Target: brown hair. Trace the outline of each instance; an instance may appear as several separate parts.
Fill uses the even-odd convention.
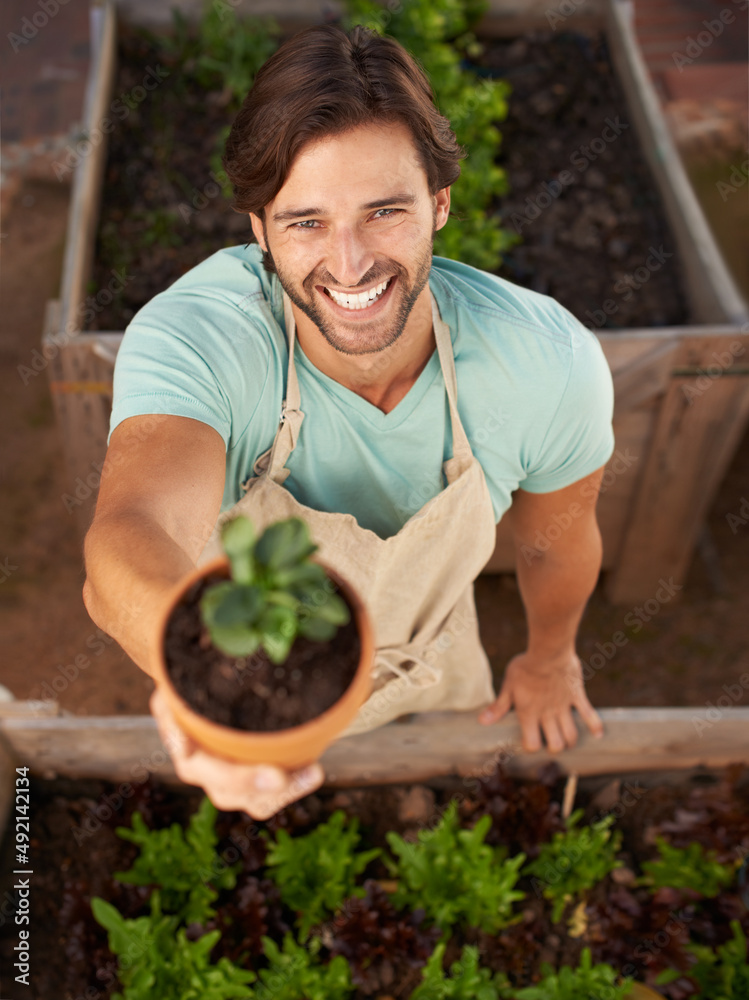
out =
[[[372,121],[405,124],[411,131],[432,194],[456,181],[460,173],[459,162],[463,155],[448,120],[439,113],[426,72],[398,42],[360,26],[347,33],[333,24],[303,30],[286,43],[262,66],[233,124],[227,140],[223,163],[234,190],[234,207],[237,212],[261,214],[282,187],[297,155],[308,141],[344,132]]]

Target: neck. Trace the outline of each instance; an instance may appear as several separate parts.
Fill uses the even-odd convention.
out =
[[[343,354],[331,346],[308,317],[292,304],[299,344],[306,356],[320,371],[362,397],[387,414],[406,396],[427,363],[435,348],[430,292],[427,284],[417,299],[400,337],[386,349],[374,353],[358,355]]]

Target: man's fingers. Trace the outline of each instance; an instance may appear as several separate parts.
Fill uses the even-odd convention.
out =
[[[478,717],[478,721],[483,724],[490,724],[495,722],[502,718],[510,709],[512,705],[512,697],[506,690],[502,690],[494,703],[481,711]]]
[[[150,705],[163,743],[172,758],[176,773],[184,783],[202,787],[217,809],[244,811],[253,818],[263,820],[273,816],[281,809],[319,787],[325,781],[322,767],[316,763],[293,773],[270,765],[248,765],[217,757],[202,750],[179,727],[158,688],[151,696]]]
[[[543,717],[541,722],[548,749],[551,753],[557,753],[564,749],[564,741],[556,717],[550,713]]]
[[[157,687],[150,697],[150,710],[156,722],[160,737],[163,744],[176,766],[178,760],[186,759],[196,751],[197,745],[177,724],[160,690]]]
[[[559,722],[564,740],[567,747],[573,747],[577,744],[578,734],[577,729],[570,709],[565,709],[560,715]]]
[[[596,738],[602,737],[604,729],[602,721],[598,713],[593,707],[583,691],[573,702],[578,711],[592,735]]]
[[[541,741],[537,717],[519,716],[519,721],[521,726],[523,747],[526,752],[537,752],[541,747]]]

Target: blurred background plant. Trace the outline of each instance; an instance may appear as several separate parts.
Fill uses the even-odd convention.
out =
[[[480,55],[482,47],[471,30],[489,5],[483,0],[412,0],[384,8],[374,0],[347,0],[346,29],[360,23],[379,33],[393,36],[419,61],[429,76],[440,112],[450,120],[458,141],[468,154],[462,163],[461,176],[452,189],[451,209],[457,220],[445,226],[436,236],[434,253],[491,271],[499,269],[503,252],[520,241],[518,234],[502,228],[499,216],[491,210],[492,201],[508,191],[507,173],[495,163],[502,137],[497,125],[507,117],[510,86],[506,81],[481,77],[470,68],[472,60]]]

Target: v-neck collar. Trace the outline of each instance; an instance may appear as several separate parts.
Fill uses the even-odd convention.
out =
[[[295,337],[295,362],[328,391],[342,401],[344,405],[354,410],[376,428],[385,430],[397,427],[410,417],[441,370],[438,351],[435,347],[422,371],[406,394],[389,413],[385,413],[376,406],[355,392],[324,373],[311,362]]]

